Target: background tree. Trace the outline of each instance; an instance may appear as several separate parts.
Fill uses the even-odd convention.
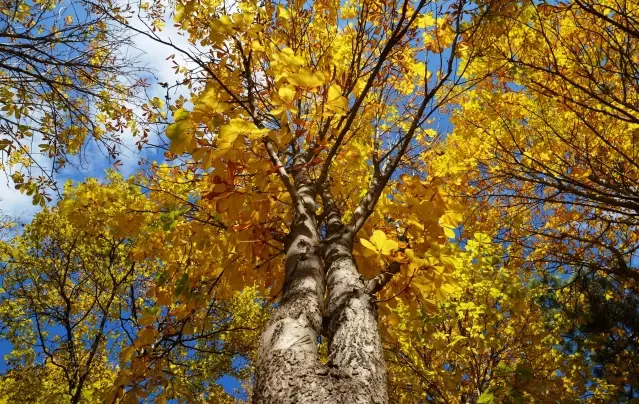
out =
[[[590,373],[592,364],[591,349],[600,349],[600,341],[593,340],[590,335],[582,335],[582,346],[575,348],[565,337],[573,331],[574,315],[555,303],[550,305],[549,297],[555,297],[555,291],[537,280],[535,273],[521,268],[519,261],[508,257],[508,248],[492,243],[486,234],[475,233],[463,250],[456,246],[452,247],[457,258],[454,278],[460,287],[444,299],[439,299],[435,308],[417,304],[398,304],[385,319],[385,343],[389,366],[391,398],[397,403],[430,402],[440,403],[559,402],[599,402],[614,399],[618,387]]]
[[[633,2],[601,1],[575,1],[560,4],[527,2],[502,4],[491,9],[479,43],[470,42],[482,52],[467,71],[470,76],[494,72],[489,78],[458,99],[459,110],[452,115],[454,130],[429,161],[432,172],[444,176],[449,195],[465,196],[471,212],[465,223],[465,231],[483,230],[511,247],[510,253],[533,271],[541,270],[541,276],[561,291],[559,300],[574,317],[576,334],[592,331],[603,346],[589,345],[592,361],[611,344],[629,355],[622,366],[609,356],[610,363],[599,367],[596,377],[610,377],[609,384],[618,386],[621,400],[628,391],[636,390],[635,381],[624,372],[637,366],[634,350],[637,338],[631,318],[636,315],[636,288],[637,214],[636,197],[637,175],[637,55],[637,5]]]
[[[614,2],[577,2],[555,6],[514,3],[492,11],[490,19],[501,23],[487,26],[491,46],[480,45],[485,53],[466,73],[482,75],[491,70],[496,73],[459,101],[461,109],[454,117],[455,132],[446,145],[446,155],[434,162],[433,169],[444,172],[465,174],[452,181],[467,189],[466,193],[497,209],[508,223],[516,222],[518,231],[510,230],[504,236],[511,242],[522,243],[523,248],[545,242],[554,253],[551,259],[542,252],[542,258],[554,269],[566,264],[583,273],[600,270],[621,280],[637,280],[638,272],[634,269],[632,257],[637,247],[634,231],[637,209],[635,205],[637,128],[636,54],[633,50],[639,39],[634,33],[637,9],[631,2],[617,10]]]
[[[124,402],[136,402],[145,396],[159,402],[176,397],[183,402],[203,402],[214,399],[224,403],[233,401],[215,381],[223,375],[246,377],[246,372],[233,364],[235,360],[254,351],[255,330],[263,320],[262,307],[255,289],[248,288],[242,293],[226,293],[226,299],[215,298],[219,294],[213,274],[209,274],[208,298],[198,307],[191,302],[199,297],[188,285],[188,269],[197,258],[181,252],[189,250],[160,237],[167,236],[167,215],[135,186],[112,174],[104,185],[93,179],[74,188],[68,187],[64,199],[55,207],[39,213],[20,235],[0,245],[0,259],[2,263],[2,293],[0,297],[0,321],[2,337],[11,343],[12,351],[7,357],[7,370],[0,385],[3,396],[10,402],[81,402],[112,401],[128,392]],[[161,269],[165,266],[181,267],[184,275],[176,280],[168,279]],[[154,255],[151,244],[173,245],[163,261]],[[153,293],[160,288],[178,296],[175,306],[163,304],[163,294]],[[144,247],[144,255],[137,252]]]
[[[117,2],[107,1],[98,5],[82,0],[39,0],[33,1],[3,0],[0,5],[0,167],[10,176],[16,188],[34,197],[34,203],[44,206],[49,188],[57,189],[54,173],[69,164],[80,166],[85,163],[81,152],[90,144],[95,144],[105,157],[115,161],[122,145],[122,132],[127,131],[142,135],[144,131],[134,125],[133,103],[137,92],[145,82],[137,74],[143,71],[136,59],[131,33],[107,16],[104,10],[123,12]]]

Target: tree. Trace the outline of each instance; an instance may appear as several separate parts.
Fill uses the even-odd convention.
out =
[[[233,402],[219,385],[211,382],[224,375],[246,377],[246,370],[233,365],[233,361],[244,356],[248,359],[254,350],[255,331],[263,321],[265,312],[255,288],[246,288],[242,293],[227,293],[224,299],[218,297],[219,274],[200,275],[208,285],[204,300],[188,285],[188,271],[199,259],[187,253],[193,248],[167,238],[176,233],[164,230],[190,226],[188,222],[182,225],[166,220],[168,216],[157,203],[163,197],[150,194],[153,200],[134,185],[111,173],[106,184],[91,180],[73,187],[67,186],[65,196],[57,206],[39,213],[22,232],[0,246],[2,288],[0,296],[0,330],[2,337],[11,343],[12,351],[7,357],[8,368],[0,383],[0,390],[8,402],[111,402],[117,397],[124,397],[124,402],[137,402],[139,398],[149,397],[158,402],[169,399],[178,399],[182,402],[204,402],[215,398],[219,402]],[[181,277],[174,279],[162,271],[163,266],[181,268]],[[171,246],[160,259],[153,251],[156,245]],[[167,293],[177,297],[165,304]]]
[[[244,1],[233,3],[176,1],[173,22],[191,41],[187,50],[162,37],[164,3],[142,3],[139,15],[150,30],[140,29],[116,9],[101,8],[99,12],[131,30],[170,47],[189,60],[184,66],[172,61],[190,95],[170,101],[173,122],[166,128],[168,164],[154,164],[126,181],[112,173],[104,184],[94,180],[69,188],[62,202],[38,216],[24,232],[2,246],[4,294],[1,307],[5,336],[14,343],[12,367],[0,387],[10,397],[24,396],[26,375],[39,375],[44,391],[35,401],[64,397],[76,402],[102,396],[107,402],[232,400],[213,380],[227,373],[254,383],[246,397],[256,403],[434,401],[623,401],[635,397],[636,325],[629,316],[637,310],[635,275],[631,260],[636,250],[634,140],[618,133],[635,133],[635,8],[613,2],[550,4],[526,2],[412,1],[291,2],[279,3]],[[440,113],[453,110],[454,131],[445,139],[440,139]],[[148,108],[147,120],[164,119],[156,108]],[[239,370],[233,364],[237,358],[248,363]]]
[[[252,244],[235,244],[234,251],[253,252],[258,248],[284,254],[282,295],[261,337],[252,400],[257,403],[328,402],[388,402],[385,365],[377,322],[375,293],[392,293],[384,288],[392,278],[407,281],[412,277],[391,264],[392,271],[384,271],[384,266],[394,261],[414,262],[415,282],[410,296],[422,296],[420,290],[440,289],[449,276],[450,264],[439,275],[425,270],[427,259],[442,260],[439,247],[446,240],[438,221],[441,217],[450,233],[458,218],[437,191],[437,181],[409,174],[400,179],[399,174],[423,169],[418,155],[436,136],[436,131],[425,127],[440,105],[470,84],[457,75],[457,57],[475,28],[467,18],[471,4],[463,0],[446,3],[407,0],[398,2],[372,1],[337,3],[291,1],[280,4],[241,1],[233,4],[177,2],[174,20],[195,46],[208,47],[206,51],[181,49],[155,33],[139,31],[189,57],[197,68],[180,67],[191,92],[191,99],[179,99],[171,106],[174,122],[165,131],[170,141],[169,158],[188,153],[199,170],[205,170],[209,191],[200,197],[216,208],[221,224]],[[317,343],[320,336],[328,340],[326,363],[319,357]]]
[[[576,277],[571,287],[564,288],[558,299],[559,307],[572,321],[572,326],[565,335],[568,350],[584,352],[591,366],[591,374],[606,384],[611,398],[621,402],[637,400],[639,382],[636,378],[639,361],[636,355],[639,331],[637,316],[639,312],[639,301],[636,293],[625,291],[611,278],[599,276]]]
[[[633,353],[636,342],[635,324],[630,320],[636,315],[637,278],[636,253],[637,110],[637,6],[633,2],[595,1],[575,1],[564,3],[509,3],[492,9],[480,37],[482,41],[469,43],[483,52],[466,72],[471,76],[494,72],[491,77],[457,99],[459,110],[452,115],[453,132],[429,160],[430,172],[444,177],[447,195],[463,197],[471,213],[465,223],[464,232],[484,231],[510,246],[510,254],[532,271],[536,272],[558,291],[553,298],[574,321],[574,328],[567,331],[565,338],[575,343],[567,349],[579,347],[588,352],[592,377],[602,379],[620,402],[633,398],[637,383],[631,375],[638,362]]]
[[[412,304],[399,304],[384,321],[392,401],[400,403],[425,402],[443,403],[550,402],[604,402],[615,398],[617,388],[599,375],[594,377],[590,372],[591,365],[590,348],[600,349],[600,343],[585,335],[580,349],[566,348],[567,335],[572,332],[574,318],[583,318],[571,314],[559,305],[549,303],[549,298],[556,298],[555,292],[546,285],[535,280],[536,273],[521,268],[519,261],[509,257],[507,247],[492,243],[487,234],[475,233],[472,239],[467,240],[464,251],[455,246],[456,265],[454,278],[460,287],[444,299],[439,299],[436,308]]]
[[[613,1],[576,1],[560,5],[524,3],[520,5],[514,3],[491,11],[490,20],[499,23],[487,25],[480,47],[484,53],[466,72],[472,76],[494,72],[490,78],[458,100],[461,108],[454,118],[455,132],[447,141],[445,156],[434,160],[432,169],[441,175],[448,173],[461,174],[453,180],[466,195],[478,198],[487,206],[496,207],[506,222],[516,224],[502,235],[510,242],[521,243],[524,249],[544,243],[553,254],[549,257],[541,248],[537,259],[542,260],[552,269],[569,267],[584,274],[601,271],[622,281],[639,280],[632,258],[638,246],[633,228],[636,224],[637,149],[638,107],[636,96],[637,65],[635,48],[639,43],[636,21],[637,9],[631,2],[623,5]]]
[[[119,11],[117,2],[102,2],[98,5],[87,1],[38,0],[34,1],[2,0],[0,6],[0,166],[11,178],[17,189],[34,196],[33,203],[43,205],[50,199],[46,189],[58,189],[53,175],[68,164],[83,165],[81,152],[93,141],[109,159],[116,160],[121,144],[121,132],[130,130],[135,134],[144,132],[134,126],[135,117],[132,108],[137,92],[145,83],[135,75],[144,71],[132,54],[133,46],[131,33],[119,27],[104,11]],[[81,159],[75,162],[72,155],[79,155]]]

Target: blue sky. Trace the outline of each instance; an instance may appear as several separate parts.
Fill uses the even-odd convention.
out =
[[[130,49],[126,49],[127,53],[140,54],[139,62],[153,71],[153,75],[147,76],[150,86],[147,90],[147,95],[151,98],[155,96],[163,99],[167,91],[159,86],[158,82],[174,83],[179,77],[173,73],[172,64],[165,59],[175,51],[142,35],[137,35],[134,41],[134,46]],[[25,195],[14,189],[11,179],[3,173],[0,177],[0,211],[16,219],[22,223],[28,222],[41,208],[32,205],[30,196]],[[69,166],[61,171],[55,178],[60,186],[67,180],[80,181],[90,177],[104,178],[105,170],[111,167],[113,162],[108,160],[103,153],[94,144],[89,144],[85,151],[82,167],[76,168]],[[164,159],[161,151],[148,149],[138,152],[134,138],[130,132],[126,132],[120,135],[123,143],[122,153],[119,158],[123,164],[118,170],[125,176],[129,176],[137,170],[140,157],[158,161]],[[166,27],[159,35],[164,39],[170,39],[173,43],[187,48],[188,42],[184,36],[179,34],[173,23],[172,18],[167,18]],[[44,167],[50,167],[50,162],[47,157],[43,156],[38,162]],[[133,22],[136,27],[143,28],[142,24]],[[38,139],[33,139],[34,146],[38,144]]]

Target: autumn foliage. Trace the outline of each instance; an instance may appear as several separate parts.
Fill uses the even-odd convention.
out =
[[[566,2],[494,1],[188,1],[142,3],[136,8],[84,3],[101,23],[90,29],[67,20],[65,29],[85,30],[88,50],[108,43],[109,33],[142,36],[165,48],[179,80],[168,88],[166,99],[149,98],[139,115],[118,102],[136,89],[117,80],[117,59],[68,67],[53,58],[45,76],[8,69],[13,56],[0,42],[0,93],[7,136],[0,135],[0,150],[11,162],[2,166],[20,188],[45,206],[44,189],[52,183],[29,175],[29,152],[18,143],[41,132],[54,167],[92,140],[114,147],[119,139],[107,135],[127,126],[141,146],[161,149],[165,160],[143,164],[129,179],[111,170],[102,178],[67,182],[60,196],[22,227],[11,217],[0,222],[0,336],[11,346],[0,383],[0,402],[145,402],[364,403],[633,402],[639,398],[639,297],[637,290],[639,127],[639,2],[613,0],[577,0]],[[26,30],[32,14],[52,11],[55,5],[9,3],[22,12],[0,16]],[[167,18],[191,45],[182,47],[163,35]],[[25,94],[25,75],[44,82],[36,99]],[[49,103],[43,114],[15,123],[33,112],[26,99]],[[8,27],[4,35],[28,50],[29,38]],[[158,145],[147,141],[152,126],[164,133]],[[57,116],[64,121],[58,130],[46,123]]]

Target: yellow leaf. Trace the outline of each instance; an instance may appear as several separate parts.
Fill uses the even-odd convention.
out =
[[[383,231],[375,230],[369,241],[364,239],[360,239],[360,241],[364,247],[382,255],[390,255],[392,251],[397,250],[399,247],[396,241],[387,239],[386,235]]]
[[[273,132],[268,136],[277,143],[280,148],[284,148],[287,145],[292,141],[294,137],[293,133],[285,128],[283,128],[283,130],[279,132]]]
[[[281,52],[273,54],[273,57],[275,60],[279,60],[287,65],[298,66],[302,66],[305,62],[304,58],[300,56],[295,55],[294,51],[290,48],[284,48]]]
[[[208,150],[208,148],[197,148],[192,154],[192,158],[194,161],[198,161],[202,159]]]
[[[278,116],[287,111],[285,107],[278,107],[268,112],[272,115],[277,116]]]
[[[265,50],[265,49],[257,40],[253,40],[251,44],[251,49],[256,52],[264,52]]]
[[[364,247],[376,252],[377,252],[377,250],[375,246],[367,240],[362,238],[360,238],[360,241]]]
[[[294,74],[288,77],[288,81],[292,84],[303,89],[308,90],[313,90],[323,84],[325,80],[324,74],[321,72],[313,72],[312,70],[302,67],[297,74]]]
[[[403,253],[399,251],[397,251],[393,254],[392,259],[393,261],[404,264],[409,263],[410,261],[407,256]]]
[[[220,17],[219,21],[222,25],[227,26],[232,26],[233,22],[231,18],[227,15],[224,15]]]
[[[124,348],[123,348],[120,353],[120,359],[122,363],[129,361],[135,352],[136,348],[133,346],[128,346]]]
[[[137,347],[148,345],[150,345],[154,340],[157,333],[157,332],[154,328],[148,327],[150,328],[145,328],[140,330],[138,334],[138,338],[136,340],[134,344]]]
[[[238,136],[246,136],[250,139],[256,139],[269,132],[269,129],[259,129],[254,123],[245,121],[245,120],[238,118],[233,118],[229,124],[223,126],[220,130],[220,134],[219,138],[225,142],[232,143],[236,140]]]
[[[289,19],[290,19],[290,13],[284,6],[280,5],[278,5],[277,8],[277,12],[278,18]]]
[[[232,15],[232,20],[234,24],[238,27],[243,28],[249,25],[253,22],[254,18],[254,14],[252,13],[236,13]]]
[[[456,237],[456,235],[452,228],[447,227],[443,227],[444,233],[445,234],[447,238],[455,239]]]
[[[454,347],[457,343],[463,340],[467,339],[467,337],[460,335],[456,335],[458,336],[455,336],[448,346],[450,347]]]
[[[428,13],[421,15],[416,19],[416,23],[417,27],[421,28],[425,28],[433,26],[436,24],[436,21],[432,14],[433,13]]]
[[[157,317],[152,315],[145,315],[140,318],[139,321],[140,324],[145,326],[153,324],[157,319]]]
[[[293,101],[295,97],[296,92],[294,87],[290,86],[283,86],[278,89],[278,94],[279,96],[284,102],[289,103]]]
[[[451,228],[455,228],[463,222],[463,214],[459,212],[455,211],[449,210],[439,220],[440,224]]]
[[[190,125],[189,112],[182,109],[177,109],[174,114],[174,122],[166,128],[166,136],[171,140],[171,144],[170,149],[172,153],[179,154],[185,152],[192,138],[189,132]]]
[[[328,90],[327,101],[325,105],[326,109],[333,111],[335,115],[345,115],[348,107],[348,102],[346,98],[342,95],[342,91],[341,87],[333,83]]]
[[[387,239],[386,234],[382,231],[376,229],[371,237],[371,240],[377,247],[380,252],[384,255],[390,254],[390,251],[398,249],[398,244],[396,241]]]
[[[177,115],[174,122],[167,127],[166,132],[167,137],[171,140],[176,140],[184,136],[185,132],[189,129],[189,121],[186,116],[182,114],[178,119]]]
[[[404,252],[409,261],[409,263],[408,267],[402,266],[402,273],[407,276],[410,276],[411,273],[417,269],[423,266],[424,262],[421,258],[417,257],[412,249],[406,249],[405,252]],[[405,272],[406,268],[407,269],[412,272]]]
[[[491,238],[487,235],[482,233],[476,232],[473,236],[476,241],[480,243],[489,243],[491,242]]]

